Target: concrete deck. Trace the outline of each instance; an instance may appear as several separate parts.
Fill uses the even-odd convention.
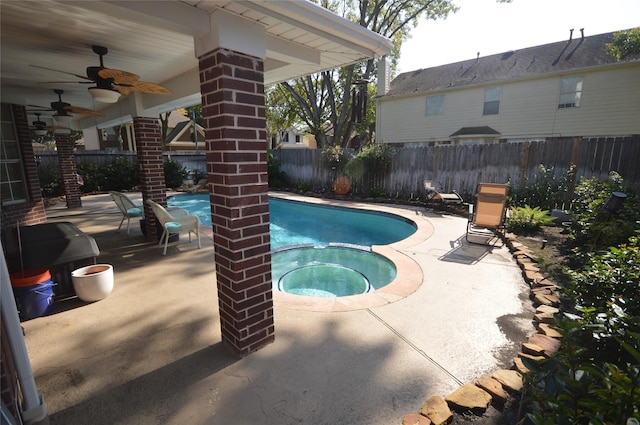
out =
[[[82,197],[82,209],[67,210],[64,202],[47,210],[48,221],[70,221],[95,238],[101,251],[98,262],[114,265],[115,285],[113,293],[101,301],[85,303],[76,298],[56,303],[55,314],[22,322],[38,389],[44,393],[52,424],[371,424],[399,424],[406,413],[419,412],[426,398],[446,394],[499,368],[509,368],[522,342],[534,332],[529,290],[507,248],[470,245],[464,241],[466,219],[409,207],[366,206],[410,216],[419,224],[419,232],[408,240],[380,250],[395,258],[403,277],[389,291],[331,301],[274,293],[276,341],[242,360],[235,357],[221,344],[211,229],[203,233],[201,250],[183,234],[164,257],[155,242],[142,236],[136,220],[129,235],[115,232],[121,217],[108,194]]]

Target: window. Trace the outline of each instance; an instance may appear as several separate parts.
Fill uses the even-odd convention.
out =
[[[483,115],[495,115],[499,113],[500,100],[501,96],[501,87],[496,87],[494,88],[485,89],[484,102]]]
[[[427,97],[426,110],[426,115],[429,116],[438,115],[442,115],[444,110],[444,95],[440,95],[434,96]]]
[[[561,79],[560,88],[560,94],[558,106],[559,109],[566,108],[579,107],[580,103],[583,81],[582,77],[569,77]]]
[[[8,104],[2,104],[0,112],[0,190],[2,206],[26,202],[27,193],[23,168],[20,155],[19,144],[15,130],[11,108]]]

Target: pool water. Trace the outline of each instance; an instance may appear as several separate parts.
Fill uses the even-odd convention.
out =
[[[371,245],[387,245],[409,237],[418,229],[414,222],[392,214],[313,204],[275,198],[269,198],[270,218],[270,234],[272,251],[272,277],[274,289],[298,295],[321,297],[335,297],[361,294],[374,291],[390,283],[396,276],[396,266],[388,259],[371,251]],[[210,199],[208,194],[183,194],[168,198],[168,206],[187,209],[190,213],[198,215],[203,226],[211,227]]]

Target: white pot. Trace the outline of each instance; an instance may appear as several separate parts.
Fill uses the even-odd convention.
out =
[[[98,301],[107,297],[113,290],[114,281],[113,266],[108,264],[97,264],[80,268],[75,270],[71,273],[72,281],[75,291],[79,298],[86,302]]]

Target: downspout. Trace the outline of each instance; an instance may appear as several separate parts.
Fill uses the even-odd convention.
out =
[[[10,278],[4,255],[4,249],[0,246],[1,259],[0,268],[0,288],[1,312],[9,343],[9,348],[12,352],[23,398],[23,402],[21,416],[25,424],[29,425],[42,424],[49,424],[48,411],[43,394],[37,392],[33,373],[27,351],[12,289],[10,282]]]

